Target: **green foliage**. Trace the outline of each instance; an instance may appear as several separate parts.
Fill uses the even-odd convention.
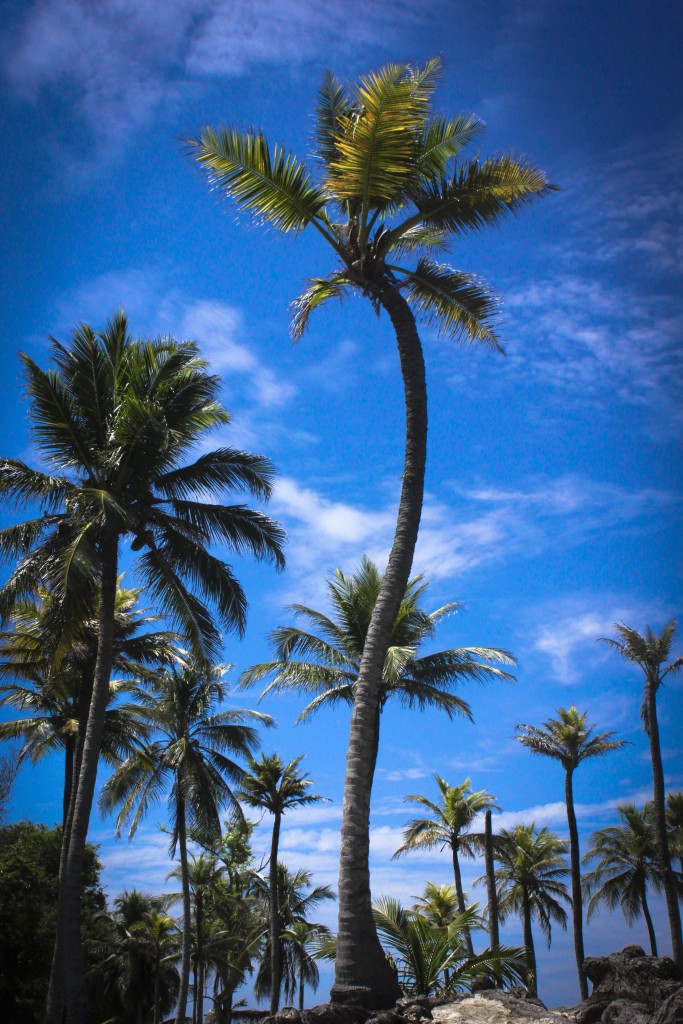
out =
[[[519,824],[508,830],[502,829],[497,837],[496,854],[499,865],[495,872],[497,881],[499,914],[502,922],[511,914],[523,916],[527,907],[532,917],[537,919],[550,947],[552,922],[558,922],[562,928],[566,927],[567,915],[562,903],[570,901],[567,888],[563,880],[569,873],[564,858],[569,845],[545,827],[538,829],[532,824]]]
[[[37,1024],[41,1021],[46,996],[56,929],[58,877],[62,830],[25,821],[0,827],[0,1003],[4,1019],[15,1024]],[[85,936],[94,934],[96,915],[104,909],[105,899],[99,883],[100,867],[95,846],[87,845],[86,849],[81,906]]]

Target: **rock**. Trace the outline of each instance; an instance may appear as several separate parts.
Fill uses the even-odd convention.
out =
[[[601,1024],[649,1024],[651,1016],[647,1005],[626,999],[618,999],[608,1004],[601,1017]]]
[[[487,991],[496,989],[496,982],[494,978],[489,975],[479,975],[474,978],[471,983],[470,990],[473,995],[479,992]]]
[[[659,1008],[653,1019],[652,1024],[683,1024],[683,987],[666,999]]]
[[[372,1011],[363,1007],[354,1005],[331,1002],[318,1005],[304,1011],[304,1024],[365,1024],[372,1015]]]
[[[681,988],[679,972],[673,961],[667,957],[652,957],[645,954],[642,948],[636,945],[629,945],[619,952],[606,957],[589,957],[584,962],[584,971],[595,987],[585,1004],[587,1012],[577,1024],[591,1024],[590,1008],[600,1004],[609,1004],[623,1000],[645,1007],[649,1015],[654,1014],[667,999]],[[601,1015],[603,1021],[606,1007]]]
[[[567,1018],[549,1011],[540,1001],[533,998],[525,998],[519,993],[500,990],[492,990],[478,993],[472,996],[465,996],[458,1001],[433,1009],[433,1020],[439,1024],[526,1024],[530,1022],[537,1024],[567,1024]]]

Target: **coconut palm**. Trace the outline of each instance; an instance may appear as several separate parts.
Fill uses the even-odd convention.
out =
[[[98,623],[97,610],[84,618],[77,616],[71,623],[65,621],[46,594],[41,601],[25,601],[14,611],[11,630],[0,633],[0,679],[22,680],[0,685],[0,705],[28,713],[28,717],[0,723],[0,739],[20,739],[24,741],[18,756],[20,763],[28,758],[33,764],[59,748],[64,751],[63,821],[65,827],[71,796],[73,779],[77,773],[87,720],[97,653]],[[158,616],[146,615],[136,607],[141,590],[118,587],[115,603],[113,670],[138,679],[147,677],[151,666],[170,659],[177,652],[173,646],[175,635],[166,631],[139,633],[142,627],[158,621]],[[115,765],[131,751],[133,738],[144,735],[144,727],[133,705],[121,705],[120,700],[132,687],[126,680],[111,680],[102,738],[101,755],[108,764]]]
[[[404,828],[402,845],[393,856],[393,860],[415,849],[449,849],[451,854],[459,910],[462,915],[466,909],[465,896],[462,885],[460,862],[461,855],[471,859],[483,851],[484,836],[480,833],[474,833],[471,828],[476,818],[488,808],[498,809],[493,797],[485,790],[473,792],[469,777],[459,786],[452,786],[435,773],[434,777],[441,795],[441,802],[437,803],[421,795],[409,795],[405,799],[427,809],[431,814],[427,817],[412,819]],[[463,938],[470,957],[474,954],[469,928],[465,926]]]
[[[666,817],[668,836],[670,856],[679,858],[681,880],[683,883],[683,792],[669,792],[666,798]]]
[[[40,507],[41,515],[0,531],[0,556],[20,560],[0,592],[0,617],[5,618],[43,582],[59,602],[88,601],[95,581],[100,589],[97,657],[79,775],[65,832],[56,953],[47,1009],[47,1024],[57,1024],[61,1010],[59,997],[63,981],[71,1024],[86,1024],[87,1008],[80,934],[79,886],[102,741],[112,664],[119,547],[125,537],[139,555],[135,564],[150,595],[203,657],[221,647],[221,633],[205,602],[214,606],[218,623],[228,630],[243,629],[245,618],[245,594],[229,566],[207,550],[212,539],[282,564],[282,531],[272,520],[241,505],[228,506],[209,502],[230,488],[242,487],[264,498],[270,493],[272,468],[264,458],[223,448],[203,453],[191,463],[186,461],[211,429],[226,424],[230,417],[219,401],[220,378],[210,375],[194,344],[167,339],[140,341],[130,337],[126,317],[120,312],[101,334],[82,324],[65,344],[52,340],[53,369],[45,371],[23,355],[34,440],[49,471],[34,470],[18,459],[0,459],[0,494],[20,505],[28,503]]]
[[[579,838],[574,806],[573,785],[574,772],[583,761],[602,756],[623,746],[625,741],[613,741],[614,731],[609,731],[593,735],[594,725],[588,726],[586,722],[586,712],[579,712],[573,704],[569,709],[558,708],[557,718],[550,718],[539,727],[522,723],[516,727],[522,733],[516,738],[533,753],[552,758],[560,762],[565,772],[565,797],[569,834],[574,949],[579,981],[581,1001],[588,997],[588,984],[583,968],[584,955],[583,932],[583,913],[581,883]]]
[[[621,803],[617,808],[621,823],[592,833],[589,848],[583,859],[583,864],[598,863],[594,869],[584,875],[583,883],[586,894],[590,899],[587,908],[588,921],[602,904],[613,910],[620,907],[630,928],[641,915],[645,918],[652,955],[657,956],[656,937],[647,900],[648,885],[657,893],[663,889],[661,874],[657,860],[653,804],[649,803],[641,810],[632,803]]]
[[[490,807],[485,810],[484,853],[484,859],[485,863],[488,910],[487,908],[488,927],[491,946],[497,946],[499,942],[499,919],[495,873],[494,850],[494,840],[492,826],[492,811]]]
[[[666,821],[666,801],[663,767],[657,715],[657,693],[667,677],[680,671],[683,666],[683,655],[669,662],[676,632],[676,623],[672,619],[664,628],[660,635],[655,634],[648,625],[644,636],[624,624],[614,624],[619,638],[600,638],[627,661],[637,665],[644,674],[645,679],[641,709],[641,720],[649,741],[653,775],[653,796],[654,818],[657,852],[666,904],[672,943],[672,957],[683,973],[683,938],[675,875],[671,867]]]
[[[281,940],[289,950],[294,979],[298,979],[298,1009],[303,1012],[305,997],[305,986],[309,985],[314,991],[318,989],[319,979],[319,971],[313,954],[318,947],[321,936],[327,933],[328,929],[302,921],[296,921],[289,927],[284,929],[281,935]]]
[[[315,277],[294,305],[293,335],[300,338],[313,311],[327,300],[360,293],[390,318],[398,348],[406,405],[406,450],[396,531],[360,665],[347,754],[340,869],[339,952],[333,996],[338,1000],[390,1005],[398,990],[377,938],[372,916],[368,863],[370,799],[376,711],[391,632],[409,581],[422,507],[426,456],[427,406],[424,360],[415,318],[434,323],[446,335],[500,348],[494,329],[497,300],[479,280],[436,261],[433,254],[448,248],[449,240],[494,223],[550,191],[546,176],[532,165],[507,156],[484,160],[460,160],[463,149],[481,133],[482,123],[470,115],[450,119],[431,115],[431,102],[439,80],[439,60],[430,60],[420,69],[407,65],[389,65],[364,77],[347,89],[328,73],[320,90],[314,136],[318,181],[299,159],[279,145],[270,146],[261,132],[204,128],[188,146],[208,176],[211,186],[262,222],[284,232],[299,232],[310,225],[331,248],[338,265],[329,277]]]
[[[468,908],[464,914],[455,912],[447,928],[435,923],[422,913],[404,909],[396,899],[382,896],[373,908],[378,933],[394,963],[402,993],[407,996],[451,995],[468,988],[474,978],[483,975],[493,975],[508,982],[517,982],[523,977],[525,964],[523,950],[511,947],[490,948],[475,956],[470,956],[462,939],[477,923],[476,908]]]
[[[322,707],[334,707],[340,703],[353,706],[360,664],[373,612],[382,584],[382,573],[369,558],[363,557],[358,570],[350,576],[337,569],[326,584],[333,612],[331,616],[302,605],[290,606],[295,615],[305,620],[307,628],[283,625],[270,633],[276,660],[253,666],[242,674],[241,685],[248,686],[269,676],[273,677],[260,698],[274,692],[298,690],[313,698],[300,714],[298,721],[303,721]],[[452,690],[461,681],[473,680],[478,682],[514,678],[495,664],[514,665],[514,658],[504,649],[476,647],[455,648],[419,657],[420,648],[434,636],[439,622],[459,606],[453,601],[429,613],[422,608],[421,600],[430,585],[420,575],[409,581],[391,632],[377,705],[373,763],[367,770],[374,772],[379,740],[381,714],[389,699],[395,699],[408,708],[436,707],[452,717],[458,713],[472,719],[470,706]]]
[[[522,917],[527,970],[527,987],[534,996],[537,992],[537,969],[531,919],[537,919],[550,947],[551,941],[551,925],[553,921],[566,928],[567,915],[560,901],[569,901],[567,889],[562,879],[569,874],[564,859],[568,844],[544,827],[539,830],[533,824],[519,824],[508,830],[502,829],[497,835],[496,853],[499,866],[496,870],[499,914],[502,922],[511,913]]]
[[[120,766],[103,787],[100,799],[101,811],[107,812],[120,807],[117,823],[117,834],[127,824],[131,839],[149,807],[169,791],[168,803],[172,824],[170,851],[173,857],[179,851],[183,902],[183,937],[179,995],[176,1010],[177,1024],[184,1021],[188,991],[191,949],[191,896],[188,854],[188,824],[197,840],[210,847],[218,842],[221,836],[219,809],[225,806],[239,808],[231,785],[243,783],[244,771],[233,758],[248,759],[259,743],[255,725],[272,725],[272,719],[258,712],[246,710],[219,710],[228,694],[223,678],[226,666],[207,667],[204,662],[191,662],[162,672],[147,692],[139,690],[136,695],[146,721],[159,737],[141,746]]]
[[[307,792],[313,781],[297,770],[303,756],[297,757],[285,765],[277,754],[267,756],[263,754],[258,761],[251,759],[249,763],[249,773],[244,775],[238,798],[251,807],[268,811],[273,817],[269,866],[271,975],[270,1010],[272,1015],[278,1011],[281,985],[280,942],[279,938],[282,928],[279,912],[278,877],[278,849],[282,817],[287,810],[326,800],[322,796]]]

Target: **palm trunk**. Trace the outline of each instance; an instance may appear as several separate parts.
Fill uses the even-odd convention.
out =
[[[196,923],[197,933],[197,958],[198,978],[197,993],[195,997],[197,1024],[203,1024],[204,1012],[203,1008],[205,977],[204,952],[203,945],[203,903],[201,894],[198,894],[196,901],[196,915],[197,919]]]
[[[457,849],[457,846],[452,846],[452,859],[456,891],[458,902],[458,907],[461,914],[465,914],[466,906],[462,884],[461,873]],[[470,958],[474,956],[473,945],[470,930],[466,927],[463,931],[463,936],[468,953]]]
[[[193,1011],[192,1018],[193,1024],[198,1024],[198,958],[195,956],[193,960],[193,983],[192,987],[193,999]]]
[[[654,958],[658,956],[656,937],[652,920],[647,902],[645,884],[644,882],[641,891],[641,905],[647,928],[651,949],[651,954]]]
[[[531,910],[529,896],[525,887],[523,890],[523,925],[524,943],[526,951],[527,975],[527,987],[531,996],[537,996],[537,968],[532,930],[531,917]]]
[[[487,886],[488,908],[488,917],[490,944],[493,948],[499,944],[499,927],[497,894],[495,882],[492,827],[492,815],[491,810],[487,808],[485,816],[485,863]]]
[[[270,1011],[271,1015],[277,1013],[279,1006],[281,980],[279,906],[277,863],[281,817],[277,811],[274,815],[269,871],[270,897],[270,927],[271,959],[271,984]]]
[[[178,794],[176,798],[177,804],[176,817],[177,821],[183,904],[183,926],[180,981],[178,1000],[176,1008],[175,1024],[184,1024],[188,997],[191,956],[191,901],[188,866],[185,801],[183,796]],[[177,787],[181,780],[176,780]]]
[[[63,883],[60,888],[58,917],[62,920],[63,949],[61,959],[64,975],[68,1024],[87,1024],[88,1012],[80,922],[83,861],[98,768],[113,658],[114,620],[118,558],[118,534],[108,531],[102,535],[100,552],[102,569],[98,645],[96,666],[78,779],[73,801],[73,811]]]
[[[153,1024],[160,1024],[161,1015],[160,1012],[160,954],[158,948],[155,955],[154,989]]]
[[[299,981],[299,994],[298,1005],[299,1011],[303,1012],[304,1008],[304,993],[305,991],[304,974],[303,954],[300,966]]]
[[[565,775],[565,794],[570,846],[570,862],[572,897],[572,910],[574,949],[578,975],[581,1001],[588,999],[588,988],[587,979],[583,969],[583,963],[585,958],[583,940],[583,914],[580,863],[580,853],[578,832],[573,800],[573,769],[568,768]]]
[[[390,317],[395,330],[404,387],[406,415],[406,441],[403,480],[394,540],[365,643],[358,676],[350,728],[345,777],[339,879],[338,949],[331,998],[336,1001],[360,1004],[373,1008],[393,1005],[400,994],[397,979],[380,945],[372,915],[369,870],[369,823],[373,770],[375,726],[383,668],[391,632],[410,574],[419,527],[423,499],[427,430],[427,401],[423,355],[413,316],[408,304],[393,286],[386,284],[377,289],[377,298]]]
[[[666,799],[656,705],[656,688],[659,680],[647,679],[646,688],[650,746],[653,774],[653,789],[657,856],[665,895],[672,945],[672,958],[683,974],[683,940],[680,914],[674,875],[671,868],[666,825]]]
[[[64,779],[63,802],[63,837],[66,832],[74,778],[75,741],[72,735],[66,738],[65,747],[65,760]]]

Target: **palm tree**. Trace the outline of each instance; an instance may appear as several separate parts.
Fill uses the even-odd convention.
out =
[[[485,810],[484,851],[486,878],[488,911],[487,911],[490,945],[496,947],[499,943],[499,915],[495,877],[494,842],[492,827],[492,811],[490,807]]]
[[[653,795],[654,817],[657,852],[666,904],[672,943],[672,957],[683,973],[683,938],[675,877],[671,867],[666,822],[666,801],[663,768],[657,716],[657,692],[667,676],[677,673],[683,666],[683,655],[667,664],[675,638],[676,624],[672,619],[664,628],[660,635],[655,635],[648,625],[644,636],[624,624],[614,624],[619,638],[599,638],[629,662],[638,665],[645,677],[645,682],[641,707],[641,717],[644,729],[649,739],[653,776]]]
[[[549,757],[560,762],[565,772],[565,797],[569,834],[574,949],[582,1001],[588,998],[588,984],[583,968],[584,955],[583,932],[583,914],[581,884],[579,841],[573,794],[573,773],[582,762],[591,758],[600,757],[623,746],[626,741],[613,741],[614,731],[608,731],[592,736],[595,725],[586,726],[586,712],[579,712],[573,704],[569,709],[559,708],[557,713],[558,717],[549,719],[540,727],[524,724],[516,725],[521,734],[516,738],[533,753]]]
[[[281,932],[281,939],[287,949],[289,948],[294,977],[298,979],[298,1009],[303,1012],[305,997],[305,985],[309,984],[315,992],[319,983],[319,971],[313,953],[318,947],[319,939],[324,935],[328,933],[328,929],[302,921],[296,921]]]
[[[666,817],[669,847],[671,856],[678,856],[679,860],[681,880],[683,883],[683,792],[668,792],[666,799]]]
[[[268,756],[262,755],[259,761],[249,760],[249,773],[244,776],[238,798],[249,806],[268,811],[273,817],[269,866],[271,973],[270,1010],[272,1015],[278,1011],[281,985],[280,936],[282,925],[279,914],[278,875],[278,850],[282,816],[287,810],[326,800],[322,796],[306,792],[313,781],[297,770],[303,756],[297,757],[285,765],[277,754]]]
[[[219,810],[223,806],[239,807],[230,784],[242,783],[245,772],[232,757],[248,758],[259,743],[254,724],[272,725],[272,719],[257,712],[246,710],[218,710],[226,698],[226,687],[223,681],[225,666],[207,667],[204,662],[191,662],[160,674],[148,692],[138,690],[137,697],[146,720],[159,738],[141,746],[118,768],[102,789],[100,804],[103,813],[121,807],[117,820],[117,834],[128,823],[131,839],[150,804],[160,799],[171,784],[168,801],[172,824],[170,851],[172,857],[179,850],[183,900],[183,938],[179,995],[176,1010],[176,1024],[184,1022],[188,991],[191,950],[191,895],[187,845],[189,824],[198,840],[209,846],[218,842],[221,836]]]
[[[211,186],[262,222],[284,232],[298,232],[311,225],[333,250],[338,267],[328,278],[314,278],[294,306],[293,335],[300,338],[313,311],[325,301],[358,292],[389,316],[396,338],[405,394],[406,438],[404,470],[395,535],[359,668],[347,754],[339,884],[339,951],[333,995],[336,1000],[390,1006],[397,995],[396,981],[378,941],[372,915],[369,875],[369,817],[376,711],[391,632],[408,584],[421,516],[426,458],[427,406],[424,360],[415,318],[435,323],[445,334],[500,348],[493,326],[497,301],[480,281],[429,258],[447,247],[450,239],[497,222],[551,190],[545,175],[533,166],[508,157],[457,162],[464,148],[478,136],[483,124],[472,115],[448,119],[431,115],[431,101],[439,80],[439,60],[429,60],[421,70],[408,65],[390,65],[363,77],[348,90],[328,73],[320,89],[315,130],[315,159],[321,171],[318,182],[300,160],[279,145],[270,146],[261,132],[205,128],[189,143],[191,152],[208,175]]]
[[[653,805],[649,802],[641,811],[632,803],[622,803],[617,808],[622,823],[592,833],[590,847],[583,859],[584,865],[597,861],[596,867],[584,876],[583,882],[586,895],[590,898],[587,909],[587,920],[591,918],[602,903],[611,910],[620,907],[629,926],[642,915],[646,922],[652,955],[657,956],[656,937],[647,900],[648,884],[657,892],[663,891],[662,879],[657,857]]]
[[[568,844],[544,827],[538,831],[533,824],[519,824],[508,830],[501,829],[497,837],[497,857],[500,866],[496,870],[499,912],[501,921],[511,914],[522,916],[527,969],[527,987],[532,995],[537,995],[537,969],[531,919],[537,919],[550,947],[551,941],[551,923],[555,921],[565,928],[567,916],[560,902],[569,900],[567,889],[561,879],[570,873],[563,862]]]
[[[0,556],[21,559],[0,592],[0,618],[5,618],[44,581],[58,601],[87,600],[95,580],[100,588],[97,656],[79,774],[65,831],[56,950],[47,1013],[48,1024],[59,1021],[62,981],[71,1024],[86,1024],[87,1008],[80,934],[79,891],[86,837],[93,801],[112,666],[119,545],[125,537],[140,554],[136,564],[148,592],[187,637],[194,650],[206,657],[221,646],[221,635],[204,601],[214,605],[219,623],[229,630],[244,628],[246,602],[243,590],[228,565],[207,551],[212,539],[282,565],[282,531],[272,520],[241,505],[226,506],[196,499],[196,495],[217,497],[225,490],[238,486],[264,498],[270,493],[272,468],[262,457],[223,448],[205,453],[189,463],[185,461],[210,429],[226,424],[230,417],[219,401],[220,379],[209,374],[195,344],[164,339],[144,342],[131,338],[122,311],[101,334],[84,324],[74,331],[67,346],[52,340],[53,369],[45,371],[23,355],[34,439],[50,472],[32,469],[19,459],[0,459],[0,493],[19,505],[30,502],[40,506],[42,515],[0,531]]]
[[[63,820],[66,825],[74,777],[77,773],[86,726],[97,653],[98,613],[66,623],[48,596],[40,601],[25,601],[14,611],[11,630],[0,633],[0,679],[10,678],[23,681],[0,685],[0,705],[29,713],[28,717],[0,723],[0,739],[20,739],[24,741],[18,757],[20,763],[27,759],[34,763],[61,747],[64,752]],[[158,620],[158,616],[147,616],[136,607],[141,590],[119,588],[116,593],[114,635],[113,668],[120,673],[139,679],[147,676],[150,666],[169,660],[176,651],[173,646],[174,634],[165,631],[140,633],[142,627]],[[135,706],[116,703],[132,686],[123,680],[110,680],[101,751],[103,759],[113,766],[131,751],[133,738],[143,735],[144,726],[136,714]]]
[[[326,584],[333,611],[332,617],[303,605],[293,605],[290,610],[308,622],[305,630],[294,626],[279,626],[271,635],[276,657],[273,661],[253,666],[242,674],[240,684],[246,687],[269,676],[273,677],[261,696],[274,692],[301,690],[307,695],[315,695],[300,714],[298,721],[302,721],[322,707],[333,707],[342,702],[353,706],[360,664],[373,612],[382,584],[382,573],[369,558],[363,557],[360,567],[349,577],[337,569]],[[378,750],[381,713],[389,700],[395,698],[408,708],[432,706],[444,711],[452,718],[457,713],[472,719],[470,706],[451,690],[462,680],[513,679],[510,674],[490,662],[508,665],[515,664],[514,658],[504,649],[478,647],[456,648],[418,657],[421,646],[434,636],[439,622],[459,606],[453,601],[430,613],[423,610],[420,602],[429,585],[420,575],[409,581],[391,632],[377,704],[373,764],[367,768],[373,774]]]
[[[461,854],[468,858],[473,858],[483,850],[483,834],[471,832],[471,826],[479,814],[489,808],[498,809],[493,797],[485,790],[472,792],[469,777],[459,786],[451,786],[436,773],[434,777],[441,795],[441,803],[437,803],[421,795],[409,795],[405,799],[426,808],[430,813],[430,817],[412,819],[403,830],[403,845],[393,854],[393,860],[412,850],[421,849],[449,849],[451,853],[459,911],[464,915],[466,908],[459,858]],[[465,945],[470,956],[474,954],[469,928],[465,927],[464,934]]]
[[[395,964],[401,989],[405,996],[452,995],[463,989],[468,989],[475,976],[492,975],[508,982],[517,982],[524,976],[524,950],[512,947],[489,948],[476,956],[470,956],[462,939],[477,922],[476,908],[468,908],[465,914],[455,913],[447,928],[437,924],[420,912],[405,910],[395,898],[383,897],[376,902],[373,910],[379,934]]]

